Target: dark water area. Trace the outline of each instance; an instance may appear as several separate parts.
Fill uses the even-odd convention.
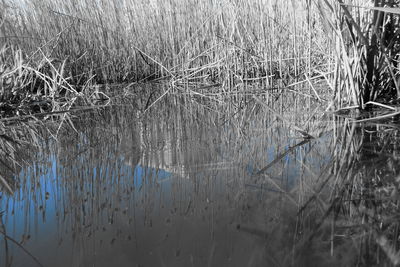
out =
[[[164,100],[144,113],[134,101],[98,110],[74,114],[65,124],[25,125],[4,133],[2,144],[10,151],[0,163],[3,189],[0,193],[0,266],[363,266],[374,265],[391,266],[397,259],[397,202],[399,151],[398,126],[394,123],[363,125],[325,113],[302,102],[278,100],[271,105],[285,120],[254,102],[241,107],[227,105],[224,112],[212,107],[172,97]],[[305,139],[293,128],[293,124],[306,129],[316,139]],[[15,143],[4,137],[19,136],[20,141]]]

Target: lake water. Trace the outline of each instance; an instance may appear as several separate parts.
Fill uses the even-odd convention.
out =
[[[213,105],[195,102],[195,96],[184,99],[171,95],[162,99],[145,112],[137,100],[124,99],[123,104],[97,110],[74,113],[62,124],[49,122],[16,124],[5,129],[2,141],[4,156],[0,163],[1,177],[8,182],[0,194],[0,266],[345,266],[393,263],[396,259],[397,200],[399,151],[398,127],[394,122],[360,124],[326,113],[311,102],[283,96],[264,100],[273,111],[266,109],[250,97],[237,105],[220,103]],[[294,125],[308,132],[315,139],[306,139],[294,129]]]

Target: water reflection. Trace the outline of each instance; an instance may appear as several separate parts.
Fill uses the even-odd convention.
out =
[[[18,165],[11,173],[1,173],[9,180],[10,188],[3,187],[0,200],[3,239],[0,243],[2,264],[9,266],[39,266],[35,259],[45,266],[315,266],[365,264],[376,261],[378,257],[364,254],[372,252],[371,245],[388,252],[390,247],[378,243],[393,241],[394,235],[383,235],[373,222],[365,225],[365,214],[373,213],[373,220],[382,215],[382,194],[392,195],[398,173],[397,129],[383,132],[379,129],[362,128],[346,119],[336,119],[332,116],[316,112],[300,103],[271,102],[271,107],[285,115],[286,120],[301,126],[318,138],[305,141],[285,122],[255,103],[249,104],[237,112],[219,112],[201,104],[181,105],[181,100],[171,99],[144,114],[130,104],[75,115],[72,127],[62,127],[55,140],[53,132],[59,125],[20,127],[21,131],[30,131],[31,135],[24,133],[20,139],[26,143],[35,137],[34,149],[14,144],[15,151],[22,151],[26,158],[14,158],[14,164]],[[378,154],[381,169],[372,171],[377,165],[369,159]],[[393,182],[383,181],[383,177],[391,177]],[[388,257],[378,256],[382,262]],[[376,203],[378,190],[380,203]]]
[[[397,196],[399,188],[398,177],[400,171],[399,164],[399,148],[400,140],[398,135],[399,126],[389,121],[383,121],[378,123],[358,125],[347,121],[339,133],[341,140],[346,141],[343,146],[339,147],[338,153],[343,160],[335,169],[336,177],[340,177],[335,189],[332,213],[334,217],[332,232],[337,244],[356,240],[353,250],[360,257],[351,259],[357,265],[396,264],[400,262],[399,254],[396,252],[398,245],[399,236],[397,231],[398,225],[398,200]]]

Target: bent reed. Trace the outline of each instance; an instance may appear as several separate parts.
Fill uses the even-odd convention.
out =
[[[241,86],[250,84],[259,86],[264,93],[282,86],[276,81],[284,81],[284,85],[319,77],[326,80],[336,108],[347,106],[365,107],[365,103],[381,98],[387,101],[397,99],[399,91],[399,18],[398,11],[399,1],[376,0],[366,6],[365,1],[349,1],[349,5],[340,0],[269,0],[245,1],[241,0],[209,1],[190,0],[186,1],[168,0],[78,1],[26,0],[22,1],[4,0],[0,3],[0,39],[2,43],[0,71],[1,102],[13,107],[1,108],[3,115],[12,114],[20,103],[33,103],[37,111],[58,108],[71,99],[92,103],[92,85],[107,84],[129,84],[166,78],[172,86],[189,87],[219,86],[221,93]],[[38,101],[42,103],[43,96],[50,104],[36,106]],[[315,96],[320,100],[319,93],[313,88]]]

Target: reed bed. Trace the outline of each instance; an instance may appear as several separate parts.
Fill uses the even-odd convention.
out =
[[[366,105],[369,101],[390,102],[396,103],[399,96],[399,81],[400,77],[399,66],[400,45],[399,10],[400,1],[389,1],[347,1],[338,0],[334,5],[327,5],[325,11],[320,8],[325,15],[327,11],[335,15],[325,21],[335,32],[335,50],[336,65],[333,81],[335,90],[334,99],[338,105],[355,106],[364,109],[371,107]]]
[[[29,191],[29,183],[20,185],[13,175],[22,171],[29,158],[23,152],[44,148],[43,141],[54,137],[65,150],[57,151],[65,168],[58,171],[65,177],[78,177],[77,170],[68,165],[87,152],[87,161],[99,161],[105,169],[120,170],[106,157],[107,153],[121,155],[125,161],[118,158],[119,164],[137,165],[139,160],[148,165],[164,160],[164,154],[157,154],[168,145],[174,148],[172,155],[180,165],[189,166],[194,162],[219,169],[224,167],[208,161],[209,153],[199,157],[195,152],[214,140],[221,140],[220,145],[228,151],[224,159],[243,162],[257,171],[254,175],[241,170],[237,179],[226,178],[227,183],[240,184],[242,192],[232,192],[235,198],[241,200],[252,197],[247,188],[270,189],[280,195],[272,200],[283,199],[291,205],[293,232],[294,252],[280,250],[276,252],[284,265],[307,254],[310,244],[316,244],[309,253],[334,256],[343,263],[341,256],[349,257],[352,265],[399,264],[397,209],[399,181],[396,126],[391,124],[360,127],[357,122],[370,122],[398,115],[400,43],[399,1],[360,1],[324,0],[307,1],[275,0],[178,1],[174,0],[71,1],[51,0],[11,1],[2,0],[0,4],[0,116],[29,117],[32,112],[58,116],[61,120],[45,133],[39,133],[37,128],[21,122],[21,127],[0,127],[1,166],[0,183],[2,189],[12,195],[19,188]],[[92,106],[109,99],[111,95],[119,96],[117,102],[135,106],[135,111],[123,110],[119,116],[134,114],[124,121],[113,119],[114,114],[100,112],[95,116],[82,116],[81,123],[74,123],[74,117],[62,113],[78,105]],[[340,113],[353,109],[365,109],[379,105],[394,112],[371,118],[359,117],[358,121],[338,119],[337,124],[324,123],[323,109],[330,108]],[[196,149],[180,151],[192,137],[185,130],[185,124],[198,127],[197,134],[206,129],[214,135]],[[286,155],[292,155],[301,177],[295,187],[280,178],[289,177],[290,165],[285,160]],[[81,181],[64,179],[64,191],[72,196],[75,188]],[[368,157],[378,154],[384,157],[380,170],[373,169]],[[194,187],[208,184],[194,175],[173,170],[183,176],[193,175]],[[176,143],[166,144],[158,140],[166,131]],[[162,87],[141,86],[149,81],[167,83]],[[67,144],[77,140],[85,144],[84,150]],[[150,124],[161,115],[171,120]],[[165,95],[170,95],[174,105],[165,105]],[[266,210],[260,209],[255,219],[262,220]],[[82,217],[78,206],[71,217]],[[86,203],[83,188],[78,201]],[[310,114],[311,106],[317,102],[321,104]],[[128,124],[128,133],[120,130],[125,128],[117,123]],[[287,233],[274,224],[277,233]],[[105,148],[96,146],[97,142],[107,144]],[[259,233],[242,227],[240,231]],[[84,179],[94,175],[90,169]],[[103,123],[93,122],[100,117],[104,119]],[[130,145],[124,153],[124,142]],[[269,154],[263,148],[273,147]],[[76,220],[76,229],[83,226]],[[323,138],[331,140],[329,144],[324,143]],[[35,186],[39,193],[45,189]],[[131,156],[129,149],[138,152]],[[121,147],[110,144],[121,142]],[[115,212],[109,205],[110,215]],[[108,174],[102,173],[105,182]],[[148,190],[155,190],[150,183]],[[129,192],[132,188],[120,188]],[[101,191],[102,183],[96,190]]]
[[[21,60],[41,80],[50,80],[61,90],[68,88],[80,92],[94,84],[130,83],[158,79],[167,79],[174,85],[184,86],[188,84],[211,85],[219,85],[222,91],[230,90],[239,83],[252,84],[256,83],[268,88],[275,88],[277,80],[284,80],[288,83],[319,73],[327,73],[329,54],[331,43],[322,29],[316,6],[295,1],[269,1],[261,0],[254,2],[230,0],[224,1],[201,1],[193,0],[182,3],[176,0],[162,1],[125,0],[121,1],[71,1],[3,1],[0,6],[3,11],[0,38],[3,42],[6,56],[13,58],[15,54],[21,54]],[[31,79],[29,85],[34,91],[42,90],[43,82],[37,83]],[[19,77],[9,72],[2,72],[1,80],[6,81],[10,76]]]
[[[67,59],[75,67],[68,71],[76,83],[83,75],[95,75],[98,82],[113,82],[169,75],[184,77],[197,71],[203,73],[213,70],[219,74],[219,69],[227,68],[240,77],[255,76],[261,72],[272,75],[276,72],[292,68],[299,72],[303,69],[307,56],[301,60],[301,56],[317,53],[305,45],[310,34],[307,33],[311,19],[303,6],[290,1],[258,1],[250,4],[246,1],[187,1],[180,3],[174,0],[168,1],[126,1],[80,1],[78,5],[72,1],[24,1],[18,9],[7,8],[8,16],[14,18],[3,26],[3,37],[14,36],[20,46],[35,51],[39,48],[50,58]],[[313,40],[322,40],[313,36]],[[325,50],[321,47],[320,53]]]
[[[82,98],[81,91],[87,99],[94,94],[86,92],[92,85],[105,84],[136,83],[151,80],[168,80],[172,85],[186,88],[190,84],[198,87],[217,86],[222,93],[233,90],[238,84],[256,84],[262,89],[274,89],[300,81],[308,81],[316,77],[325,80],[331,91],[332,104],[337,108],[353,106],[363,109],[368,101],[390,102],[397,99],[399,92],[399,61],[400,39],[398,1],[377,0],[372,3],[362,1],[318,0],[301,2],[290,0],[261,0],[250,2],[237,0],[215,1],[204,1],[192,0],[181,3],[175,0],[161,1],[124,0],[120,1],[48,1],[31,0],[17,1],[5,0],[0,3],[1,9],[0,40],[2,40],[0,79],[2,86],[2,98],[11,101],[11,95],[18,95],[19,103],[41,101],[25,95],[34,93],[38,96],[44,95],[54,103],[54,96],[69,93],[68,99]],[[311,86],[310,93],[319,98],[319,93]],[[39,109],[48,109],[44,103]]]

